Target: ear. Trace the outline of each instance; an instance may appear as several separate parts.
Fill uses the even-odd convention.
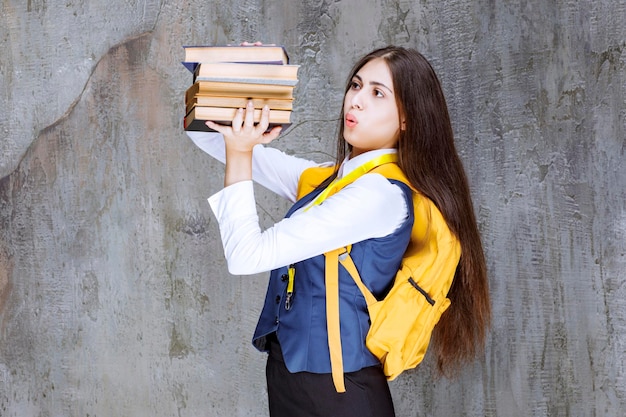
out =
[[[406,123],[405,119],[403,119],[401,120],[401,124],[400,128],[402,131],[406,130]]]

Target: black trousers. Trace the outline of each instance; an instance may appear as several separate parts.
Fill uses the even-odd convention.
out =
[[[275,338],[270,338],[270,351],[266,368],[270,416],[275,417],[395,417],[392,400],[386,378],[380,366],[367,367],[355,372],[345,374],[346,393],[336,393],[331,374],[318,374],[305,372],[291,373],[286,368],[279,345]]]

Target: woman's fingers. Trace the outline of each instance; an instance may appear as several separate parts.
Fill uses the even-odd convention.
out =
[[[218,132],[222,134],[227,134],[230,127],[210,121],[206,121],[205,123],[207,127]]]
[[[213,121],[206,121],[205,124],[210,128],[224,135],[236,135],[241,132],[242,126],[244,119],[244,108],[240,108],[236,110],[235,115],[232,121],[230,126],[225,125],[217,123]]]
[[[254,111],[255,113],[254,105],[252,100],[248,100],[245,112],[244,124],[244,128],[249,130],[254,128]]]
[[[270,111],[269,106],[265,105],[262,109],[261,114],[261,118],[258,127],[261,133],[265,133],[269,126]]]
[[[250,42],[245,41],[240,43],[240,46],[275,46],[275,44],[264,44],[264,43],[260,41]]]
[[[267,144],[271,142],[279,136],[282,130],[282,126],[279,125],[274,127],[268,132],[264,133],[262,136],[262,142],[260,143]]]
[[[230,141],[238,147],[253,147],[254,144],[261,143],[267,144],[277,138],[282,130],[282,126],[276,126],[270,130],[268,130],[270,123],[270,108],[266,105],[262,108],[261,113],[260,121],[255,125],[254,115],[255,111],[252,99],[247,104],[245,109],[241,108],[237,109],[230,126],[221,125],[211,121],[207,121],[206,125],[210,128],[224,135],[227,142]]]

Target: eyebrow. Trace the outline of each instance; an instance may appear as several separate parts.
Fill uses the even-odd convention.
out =
[[[369,84],[371,85],[384,87],[386,89],[392,94],[393,94],[393,90],[384,84],[380,82],[376,81],[370,81]],[[362,78],[357,74],[356,75],[355,73],[354,78],[356,78],[361,82],[363,82]]]

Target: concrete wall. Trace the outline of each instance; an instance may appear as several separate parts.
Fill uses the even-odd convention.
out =
[[[96,0],[92,1],[4,0],[0,8],[0,416],[266,416],[264,357],[249,345],[265,289],[267,276],[238,277],[227,274],[217,228],[205,198],[221,187],[223,169],[195,147],[182,132],[183,93],[192,80],[181,64],[184,44],[229,43],[252,39],[284,44],[301,69],[294,126],[277,141],[276,147],[321,161],[331,154],[344,77],[354,60],[372,48],[390,43],[416,47],[429,57],[443,80],[460,150],[468,172],[488,260],[494,317],[486,355],[454,381],[433,379],[431,361],[391,383],[399,416],[623,416],[626,409],[626,123],[626,1],[505,0],[249,1]],[[264,225],[280,219],[287,206],[259,188],[258,204]]]

